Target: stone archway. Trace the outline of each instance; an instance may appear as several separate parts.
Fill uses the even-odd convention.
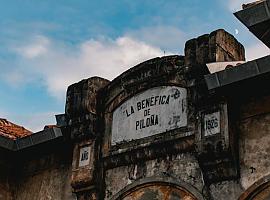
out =
[[[168,178],[161,180],[161,178],[147,178],[142,180],[137,181],[130,185],[126,187],[113,197],[111,200],[203,200],[202,196],[194,187],[182,182],[178,182],[172,179]]]
[[[261,179],[256,182],[250,187],[240,196],[238,200],[270,200],[270,175],[267,176]]]

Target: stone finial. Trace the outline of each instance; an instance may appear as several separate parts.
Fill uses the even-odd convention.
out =
[[[67,115],[71,118],[78,116],[85,113],[89,113],[96,114],[96,103],[97,103],[96,99],[97,91],[107,85],[109,81],[103,78],[97,77],[91,77],[93,78],[85,79],[68,87],[67,92],[65,111]]]
[[[195,39],[192,39],[186,42],[185,47],[185,63],[187,66],[210,63],[214,62],[235,61],[241,61],[245,60],[245,51],[243,45],[236,40],[233,35],[230,34],[222,29],[220,29],[208,34],[203,35]]]

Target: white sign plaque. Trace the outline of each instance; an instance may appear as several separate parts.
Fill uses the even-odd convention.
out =
[[[89,165],[90,157],[90,146],[87,146],[80,148],[80,152],[79,163],[79,167],[83,167],[84,166]]]
[[[220,112],[213,112],[215,113],[207,114],[204,116],[204,136],[209,136],[214,135],[218,133],[220,133]]]
[[[113,112],[112,129],[112,145],[125,141],[129,141],[139,139],[161,133],[178,128],[183,127],[187,125],[187,104],[186,100],[187,94],[187,90],[184,88],[173,86],[163,86],[150,89],[134,96],[125,102]]]

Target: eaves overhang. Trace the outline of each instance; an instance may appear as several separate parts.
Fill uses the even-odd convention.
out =
[[[234,84],[236,84],[239,82],[250,79],[255,77],[259,77],[261,75],[270,74],[270,56],[265,56],[265,57],[251,61],[245,63],[237,66],[220,71],[212,74],[208,74],[204,76],[204,78],[206,82],[208,90],[212,90],[220,88]]]
[[[38,145],[39,144],[47,142],[63,137],[63,135],[61,129],[57,127],[55,127],[51,128],[45,129],[41,131],[22,138],[19,138],[15,140],[10,139],[3,136],[0,136],[0,147],[12,151],[19,151],[26,148]]]
[[[250,31],[266,45],[270,48],[270,0],[265,0],[263,1],[259,1],[257,4],[256,2],[245,8],[233,14],[250,30]]]

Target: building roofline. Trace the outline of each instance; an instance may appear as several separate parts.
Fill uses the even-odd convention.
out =
[[[209,90],[217,89],[235,83],[252,78],[265,74],[270,73],[270,65],[269,67],[270,60],[270,56],[266,56],[261,58],[251,61],[245,63],[237,66],[220,71],[212,74],[208,74],[204,76],[208,89]]]
[[[0,147],[1,147],[8,150],[16,152],[26,148],[30,147],[43,143],[47,142],[63,137],[63,135],[61,129],[57,127],[51,127],[53,128],[48,128],[41,131],[37,132],[25,137],[14,140],[0,135]]]
[[[269,41],[270,31],[269,27],[270,19],[270,0],[265,0],[261,1],[255,2],[249,4],[245,6],[242,7],[245,8],[233,14],[238,18],[239,22],[240,21],[258,38],[263,42],[269,47],[270,47],[270,39]]]

